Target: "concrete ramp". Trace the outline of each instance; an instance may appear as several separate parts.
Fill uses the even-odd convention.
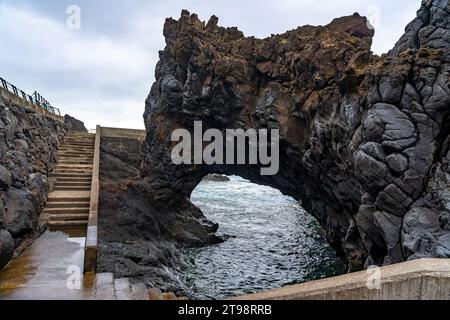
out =
[[[450,300],[450,259],[421,259],[369,270],[291,286],[260,293],[233,298],[230,300]]]

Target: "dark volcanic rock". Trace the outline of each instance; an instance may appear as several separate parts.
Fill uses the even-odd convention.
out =
[[[37,203],[36,199],[30,191],[21,189],[9,188],[6,197],[6,204],[7,210],[4,219],[6,228],[11,234],[17,238],[31,231],[36,227],[38,211]]]
[[[181,252],[175,241],[177,226],[178,220],[175,214],[171,215],[153,206],[152,199],[148,197],[148,191],[146,185],[135,181],[139,174],[139,170],[142,141],[126,138],[102,138],[100,177],[101,183],[99,209],[99,243],[98,272],[113,272],[116,278],[126,277],[166,291],[174,291],[184,294],[183,290],[184,286],[180,279],[180,268],[184,266]]]
[[[213,181],[223,182],[227,182],[232,181],[226,175],[214,174],[209,174],[202,180]]]
[[[151,209],[165,222],[171,220],[166,230],[177,240],[186,244],[207,244],[214,239],[215,225],[206,221],[201,212],[189,202],[190,193],[208,173],[237,174],[254,182],[272,186],[302,201],[304,208],[315,216],[326,231],[329,241],[348,262],[351,270],[357,270],[370,263],[387,264],[421,256],[434,257],[448,256],[449,240],[449,181],[450,97],[449,8],[446,0],[423,1],[417,18],[407,28],[406,33],[390,53],[382,57],[373,56],[370,50],[373,33],[367,26],[367,20],[357,15],[336,19],[329,25],[321,27],[306,26],[264,39],[246,38],[238,29],[219,27],[215,16],[206,24],[184,10],[179,20],[167,19],[164,30],[167,45],[156,68],[156,80],[146,102],[145,120],[148,136],[144,149],[141,174],[143,178],[139,190],[150,199]],[[261,176],[258,166],[188,165],[177,166],[171,162],[171,135],[174,129],[183,128],[192,132],[195,120],[202,120],[204,129],[215,128],[223,131],[229,128],[280,129],[280,173],[275,176]],[[134,223],[143,217],[130,216],[126,223]],[[149,228],[158,229],[151,225],[160,221],[148,220]]]
[[[69,131],[78,132],[88,132],[83,122],[70,116],[71,115],[65,115],[64,118],[66,126]]]
[[[14,242],[13,238],[10,233],[6,230],[0,230],[0,269],[2,269],[9,261],[12,257],[14,252]]]
[[[0,98],[0,269],[10,260],[15,247],[21,244],[22,240],[34,233],[39,233],[38,219],[42,206],[46,201],[49,190],[47,177],[56,165],[58,148],[62,142],[67,131],[63,123],[45,117],[19,105],[12,104]]]

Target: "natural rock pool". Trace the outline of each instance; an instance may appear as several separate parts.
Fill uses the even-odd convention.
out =
[[[194,191],[191,198],[192,202],[201,209],[210,220],[220,224],[219,235],[231,236],[225,243],[202,248],[189,249],[187,253],[189,260],[185,281],[191,289],[191,296],[198,299],[217,299],[261,291],[301,282],[345,273],[346,269],[341,259],[337,258],[335,252],[327,243],[322,229],[312,216],[307,213],[293,198],[282,195],[278,190],[269,187],[257,185],[234,175],[229,182],[204,180]]]

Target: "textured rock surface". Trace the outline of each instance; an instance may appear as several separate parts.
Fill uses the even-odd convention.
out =
[[[83,122],[74,118],[69,115],[65,115],[64,117],[65,123],[66,126],[69,131],[78,132],[88,132]]]
[[[49,190],[49,185],[47,177],[56,164],[58,147],[64,138],[66,131],[64,124],[44,117],[34,112],[17,105],[12,105],[0,98],[0,269],[11,259],[14,250],[23,240],[38,229],[38,218],[42,205],[46,200]]]
[[[361,269],[369,263],[387,264],[417,257],[450,257],[449,130],[450,21],[448,2],[440,0],[423,1],[417,18],[408,26],[405,34],[390,53],[382,57],[373,56],[370,50],[373,33],[367,26],[367,20],[357,15],[335,19],[329,26],[317,27],[307,26],[265,39],[246,38],[237,28],[219,28],[217,18],[213,16],[207,24],[185,10],[179,20],[167,19],[164,29],[167,46],[161,53],[156,72],[156,81],[146,102],[145,120],[148,136],[144,149],[141,174],[143,178],[140,190],[152,202],[151,210],[175,219],[174,238],[186,244],[204,244],[212,242],[217,226],[206,221],[201,212],[188,201],[190,194],[203,177],[210,173],[236,174],[258,183],[270,185],[302,201],[304,207],[316,217],[326,231],[329,241],[347,260],[351,270]],[[281,133],[280,170],[277,176],[263,177],[256,166],[174,166],[170,157],[172,147],[171,134],[174,129],[185,128],[192,132],[195,120],[202,120],[204,129],[253,128],[279,128]]]
[[[184,285],[180,280],[180,268],[184,265],[180,250],[172,240],[170,228],[171,220],[175,220],[173,216],[164,214],[155,210],[145,196],[145,185],[134,182],[139,175],[140,156],[142,147],[142,141],[126,138],[102,138],[100,175],[101,187],[99,209],[99,238],[100,242],[98,264],[98,272],[113,272],[116,278],[132,278],[151,287],[161,288],[165,291],[172,291],[183,292]]]

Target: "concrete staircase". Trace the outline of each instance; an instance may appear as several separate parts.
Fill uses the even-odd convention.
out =
[[[159,300],[186,300],[185,297],[178,298],[174,293],[163,293],[158,289],[147,289],[144,283],[132,284],[129,279],[114,279],[113,273],[95,273],[95,267],[96,259],[89,258],[89,246],[93,241],[92,233],[88,229],[96,226],[95,215],[98,211],[98,196],[99,140],[96,141],[96,134],[70,133],[59,150],[59,162],[50,177],[54,184],[54,191],[50,193],[45,207],[40,216],[40,223],[46,224],[49,230],[43,233],[21,256],[14,259],[0,272],[0,300]],[[73,280],[78,283],[72,283],[73,276],[78,269],[80,277]],[[93,268],[86,268],[86,261],[91,261]]]
[[[95,134],[79,133],[71,133],[66,137],[65,144],[59,149],[59,160],[58,164],[53,172],[50,176],[55,181],[54,188],[55,191],[50,194],[48,201],[43,213],[47,218],[47,222],[48,226],[51,231],[62,231],[74,236],[82,237],[86,235],[86,231],[88,222],[90,205],[90,193],[92,180],[93,162],[95,142]]]
[[[146,287],[143,283],[131,284],[128,279],[114,279],[113,273],[89,273],[84,276],[83,285],[83,289],[81,290],[85,292],[84,300],[86,298],[96,300],[148,300],[149,298]]]

